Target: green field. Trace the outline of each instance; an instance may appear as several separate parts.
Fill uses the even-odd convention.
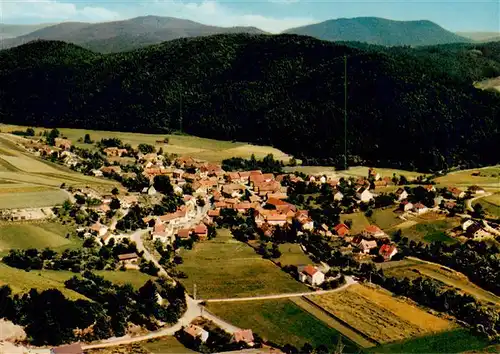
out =
[[[325,345],[331,348],[337,344],[340,334],[302,309],[291,301],[287,299],[276,300],[255,301],[231,303],[209,303],[207,309],[216,315],[241,328],[250,328],[264,339],[283,345],[290,344],[300,348],[303,344],[308,343],[314,346]],[[346,347],[344,352],[349,353],[358,352],[359,350],[354,344],[344,337],[341,338]]]
[[[104,138],[117,138],[121,139],[123,143],[135,146],[141,143],[146,143],[162,147],[165,152],[190,156],[197,158],[216,162],[226,158],[235,157],[249,158],[253,153],[257,158],[261,158],[271,153],[278,159],[288,161],[290,157],[279,150],[275,148],[267,146],[258,146],[240,142],[223,141],[192,136],[184,135],[146,134],[119,132],[60,128],[61,135],[67,137],[77,146],[87,148],[93,148],[93,146],[88,144],[78,143],[77,140],[84,137],[88,133],[93,141],[98,141]],[[24,130],[28,127],[9,125],[0,125],[1,132],[6,132],[14,130]],[[156,141],[162,140],[167,137],[169,140],[169,144],[157,144]],[[36,133],[43,131],[46,128],[35,128]]]
[[[26,271],[10,267],[0,262],[0,285],[9,285],[12,289],[14,293],[23,293],[28,291],[32,288],[35,288],[39,290],[45,290],[54,288],[59,290],[66,296],[71,299],[84,299],[84,296],[74,291],[65,288],[64,283],[66,280],[77,274],[67,271],[38,270]]]
[[[500,193],[497,193],[480,199],[475,203],[473,204],[478,204],[478,203],[482,205],[485,212],[495,218],[499,218],[500,216]]]
[[[40,223],[11,223],[0,225],[0,252],[4,253],[9,249],[21,249],[36,248],[41,249],[46,247],[60,249],[77,247],[81,245],[81,240],[75,236],[70,235],[70,238],[65,238],[71,229],[67,226],[61,224],[48,222]]]
[[[450,173],[444,176],[439,177],[434,180],[438,184],[447,186],[452,185],[468,185],[466,186],[475,185],[484,185],[499,188],[500,178],[500,166],[496,165],[498,166],[493,166],[484,168],[467,170],[459,171]],[[480,176],[472,176],[472,173],[476,171],[480,172]]]
[[[414,178],[423,174],[415,171],[400,170],[385,168],[375,168],[375,171],[380,174],[381,177],[391,177],[392,179],[394,173],[399,178],[400,175],[404,175],[407,178]],[[368,166],[353,166],[346,170],[342,170],[338,171],[339,174],[351,176],[368,176],[368,172],[369,168]]]
[[[148,275],[137,270],[115,271],[109,271],[104,270],[100,271],[95,271],[94,273],[105,278],[107,280],[117,284],[123,285],[128,283],[132,285],[136,289],[140,288],[149,280],[155,279],[155,277]]]
[[[180,354],[197,353],[187,348],[182,344],[174,337],[166,336],[168,337],[163,337],[159,339],[151,340],[141,343],[141,346],[152,354]]]
[[[386,231],[389,229],[396,228],[398,224],[402,224],[403,220],[397,217],[399,216],[394,211],[395,208],[393,206],[388,208],[383,209],[379,208],[373,210],[373,214],[367,219],[373,224],[379,226],[382,230]]]
[[[204,299],[230,297],[241,297],[307,291],[307,287],[292,278],[270,261],[264,259],[249,246],[232,238],[229,230],[218,230],[218,236],[210,241],[196,243],[192,250],[183,249],[180,253],[184,261],[177,268],[187,274],[188,279],[180,279],[190,293],[195,283],[197,287],[197,297]]]
[[[355,234],[359,233],[365,229],[365,227],[370,225],[370,222],[366,217],[363,212],[356,212],[358,213],[346,214],[341,214],[340,217],[341,222],[343,222],[347,220],[352,220],[351,234]]]
[[[453,228],[459,225],[459,220],[455,218],[446,218],[446,219],[423,222],[412,226],[403,230],[403,236],[407,236],[410,240],[431,242],[436,241],[440,241],[448,243],[453,243],[458,241],[446,235],[445,231]]]
[[[299,244],[285,243],[279,245],[279,249],[282,254],[276,261],[281,263],[282,266],[291,265],[295,265],[308,264],[312,263],[311,259],[303,252]]]
[[[0,209],[32,208],[41,207],[48,207],[62,204],[69,196],[62,190],[56,189],[41,191],[31,192],[29,188],[23,190],[23,187],[9,192],[3,193],[0,192]]]
[[[374,348],[368,350],[373,353],[459,353],[471,350],[480,350],[488,346],[489,343],[486,339],[475,336],[466,329],[461,329],[453,331],[435,334],[434,335],[411,339],[406,341],[389,344]]]

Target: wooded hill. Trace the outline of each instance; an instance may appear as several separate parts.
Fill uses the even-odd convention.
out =
[[[182,98],[183,129],[188,133],[211,138],[239,140],[271,145],[313,163],[337,164],[343,161],[344,139],[344,54],[348,59],[348,147],[350,164],[361,164],[432,170],[463,164],[470,165],[500,163],[500,157],[495,152],[500,150],[500,95],[475,89],[471,82],[487,77],[500,76],[500,43],[446,45],[420,48],[387,48],[356,43],[342,45],[294,35],[262,36],[235,34],[175,40],[126,53],[100,55],[63,42],[35,42],[0,52],[0,122],[51,127],[55,126],[160,133],[178,129]]]
[[[424,45],[432,45],[461,42],[471,42],[471,39],[460,36],[445,29],[433,22],[427,20],[409,21],[398,21],[375,17],[358,17],[354,18],[344,18],[328,20],[323,22],[299,27],[286,30],[285,33],[304,35],[311,36],[319,39],[333,41],[358,41],[373,44],[390,46],[403,45],[419,46]]]

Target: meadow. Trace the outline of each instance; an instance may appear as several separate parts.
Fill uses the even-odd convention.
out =
[[[82,242],[78,237],[72,235],[69,227],[58,223],[50,222],[41,222],[33,223],[23,222],[21,223],[7,223],[0,225],[0,253],[6,253],[8,249],[22,249],[35,248],[40,249],[48,247],[53,249],[60,250],[68,248],[73,248],[81,246]]]
[[[430,314],[413,305],[395,298],[387,291],[355,284],[342,291],[323,295],[312,295],[307,297],[319,306],[373,340],[379,343],[386,343],[410,338],[432,332],[438,332],[448,330],[454,327],[453,323]]]
[[[464,185],[471,186],[469,185],[489,186],[493,187],[500,188],[500,166],[499,165],[495,166],[491,166],[478,169],[464,170],[460,171],[452,172],[444,176],[439,177],[435,179],[435,183],[442,185]],[[480,176],[475,176],[471,175],[475,172],[480,172]]]
[[[189,292],[192,292],[195,284],[197,288],[197,297],[203,299],[230,297],[241,297],[261,295],[267,295],[307,291],[308,289],[305,285],[295,280],[270,261],[264,259],[259,255],[248,245],[232,238],[229,230],[218,230],[217,237],[209,241],[196,243],[192,250],[182,250],[180,254],[184,261],[177,268],[186,274],[188,278],[180,280]]]
[[[206,160],[213,162],[219,162],[226,158],[235,157],[249,158],[253,154],[258,158],[262,158],[268,154],[273,154],[276,159],[288,161],[290,156],[273,147],[265,146],[259,146],[241,142],[223,141],[186,135],[158,134],[147,134],[111,131],[101,131],[78,129],[59,128],[61,135],[66,137],[72,141],[76,146],[93,149],[93,145],[86,144],[76,141],[89,133],[92,140],[98,141],[104,138],[118,138],[124,143],[136,147],[138,144],[143,143],[154,145],[158,148],[160,147],[166,152],[181,155],[186,155],[196,158]],[[0,125],[1,132],[6,132],[16,130],[25,130],[27,127],[11,125]],[[34,129],[36,134],[48,129],[38,127]],[[156,142],[168,138],[168,144]]]
[[[357,213],[345,214],[341,214],[340,217],[340,221],[344,223],[347,219],[352,221],[351,232],[352,235],[362,232],[365,228],[365,227],[370,225],[370,222],[366,217],[363,212],[355,212]]]
[[[476,200],[478,201],[473,205],[480,203],[483,207],[483,208],[487,214],[494,218],[500,218],[500,193],[497,193],[492,195]]]
[[[331,349],[336,346],[341,335],[338,331],[332,328],[304,310],[288,299],[256,301],[229,303],[209,303],[207,309],[219,317],[241,328],[250,328],[264,339],[283,345],[290,344],[300,349],[305,343],[309,343],[314,346],[325,345]],[[342,342],[345,346],[344,353],[354,353],[359,351],[358,347],[348,339],[342,336]]]
[[[411,240],[428,242],[439,241],[447,243],[453,243],[457,242],[456,240],[446,234],[446,231],[452,229],[460,224],[460,219],[457,217],[441,217],[435,220],[422,218],[425,214],[414,220],[418,223],[403,230],[402,235],[407,237]]]
[[[426,336],[418,337],[407,340],[401,341],[380,346],[369,350],[370,353],[441,353],[445,354],[456,353],[463,353],[466,351],[478,351],[483,353],[482,349],[489,345],[488,340],[482,337],[478,337],[466,329],[458,329],[450,331],[444,332]],[[491,353],[497,353],[496,350]]]
[[[276,261],[280,263],[282,266],[291,265],[311,264],[312,262],[308,255],[304,253],[299,244],[285,243],[279,245],[279,249],[281,253],[281,255]]]
[[[397,213],[394,212],[395,208],[394,206],[390,206],[390,207],[382,209],[382,208],[373,209],[373,213],[368,219],[371,223],[376,225],[386,232],[391,229],[397,229],[397,225],[402,224],[403,220],[399,218]]]

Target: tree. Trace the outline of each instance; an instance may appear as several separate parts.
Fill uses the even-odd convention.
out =
[[[154,177],[153,184],[156,190],[164,194],[169,195],[173,194],[173,187],[168,176],[164,175],[159,175]]]
[[[91,139],[90,135],[87,132],[84,137],[84,143],[87,144],[91,144],[94,142]]]
[[[114,187],[111,191],[111,193],[115,196],[119,194],[119,192],[118,188]]]
[[[26,129],[26,136],[35,136],[35,132],[33,128],[30,127]]]
[[[482,204],[478,203],[473,206],[473,216],[476,218],[484,218],[485,216],[485,212],[483,207]]]
[[[113,198],[110,203],[109,205],[112,210],[116,210],[120,208],[121,207],[120,200],[117,198]]]
[[[155,152],[155,149],[153,145],[151,145],[142,143],[138,145],[138,149],[141,153],[146,154],[147,154]]]
[[[47,139],[47,144],[54,146],[55,144],[55,139],[59,137],[60,133],[58,129],[57,128],[53,128],[48,135],[46,141]]]

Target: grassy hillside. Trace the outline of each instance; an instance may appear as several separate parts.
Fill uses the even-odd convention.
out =
[[[59,40],[80,45],[91,50],[104,53],[126,51],[165,41],[181,38],[203,36],[224,33],[243,33],[262,34],[266,32],[254,27],[220,27],[204,25],[193,21],[171,17],[149,16],[143,16],[126,20],[96,23],[74,22],[65,22],[41,29],[16,38],[5,40],[3,44],[5,48],[21,45],[34,40]]]
[[[448,45],[415,49],[405,48],[386,49],[376,46],[342,45],[294,35],[260,36],[237,34],[175,40],[127,53],[100,55],[62,42],[37,42],[0,52],[0,121],[28,125],[162,133],[179,129],[181,116],[183,130],[194,135],[225,140],[247,141],[261,145],[270,145],[313,163],[337,164],[343,161],[344,140],[344,55],[348,60],[348,148],[350,164],[411,169],[439,169],[460,164],[495,164],[499,157],[489,152],[500,150],[500,96],[475,89],[471,82],[500,75],[500,43]]]
[[[330,20],[315,24],[289,29],[284,32],[287,33],[311,36],[319,39],[333,41],[357,41],[372,44],[391,46],[408,45],[412,46],[423,45],[431,45],[447,43],[464,42],[468,42],[471,40],[448,31],[433,22],[424,20],[418,21],[397,21],[374,17],[358,17],[356,18],[345,18]]]

